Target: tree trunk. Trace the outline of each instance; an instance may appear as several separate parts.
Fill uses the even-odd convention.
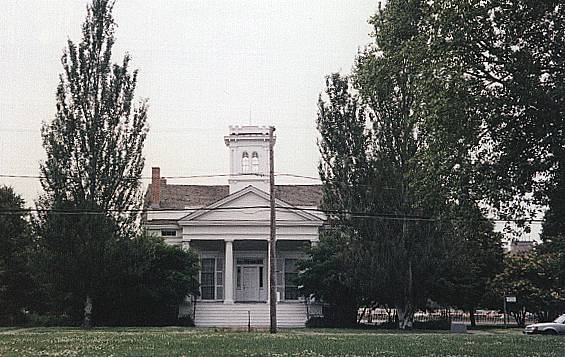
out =
[[[475,309],[473,308],[472,307],[469,311],[469,314],[471,327],[476,327],[475,313]]]
[[[83,328],[88,329],[92,328],[92,310],[93,304],[92,299],[90,295],[87,295],[85,300],[84,311],[84,318],[82,326]]]
[[[403,330],[412,328],[414,315],[415,312],[413,304],[413,283],[412,264],[411,260],[408,261],[407,284],[407,288],[405,293],[403,305],[397,306],[397,310],[399,321],[399,328]],[[403,226],[403,235],[405,230]]]
[[[515,312],[510,312],[510,315],[513,316],[519,328],[520,327],[525,327],[525,322],[526,312],[525,308],[523,308]]]
[[[407,302],[401,306],[397,306],[397,311],[399,328],[403,330],[410,329],[413,327],[414,311],[413,307],[411,306],[410,302]]]
[[[357,322],[358,325],[362,323],[361,322],[363,318],[364,317],[367,310],[367,307],[364,307],[362,312],[360,316],[358,317]]]

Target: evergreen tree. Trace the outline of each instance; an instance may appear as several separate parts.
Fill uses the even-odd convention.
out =
[[[147,103],[143,101],[136,105],[132,104],[137,81],[137,71],[129,71],[130,56],[126,54],[120,64],[111,64],[115,25],[112,15],[113,2],[106,0],[94,0],[87,8],[87,16],[82,28],[82,40],[78,45],[69,40],[67,49],[62,57],[63,72],[56,92],[57,110],[55,118],[43,126],[42,133],[47,159],[41,166],[43,177],[41,181],[45,194],[40,198],[39,206],[47,212],[41,215],[39,223],[40,243],[45,259],[47,280],[62,292],[70,293],[74,302],[81,301],[84,308],[83,325],[89,328],[96,296],[111,272],[112,261],[108,257],[117,240],[132,237],[138,215],[134,212],[141,202],[140,179],[144,163],[142,151],[147,132]]]
[[[22,321],[23,314],[22,309],[33,304],[33,300],[35,288],[28,262],[32,242],[30,235],[29,223],[24,217],[24,200],[14,192],[11,187],[1,186],[0,191],[0,324],[7,324],[11,325]]]

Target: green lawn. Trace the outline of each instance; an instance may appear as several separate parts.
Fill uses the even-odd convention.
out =
[[[0,329],[0,356],[223,356],[565,356],[565,336],[523,336],[519,330],[499,330],[479,331],[473,334],[457,335],[445,332],[407,333],[380,331],[313,329],[286,330],[274,335],[262,332],[250,333],[187,328],[102,328],[89,331],[61,328],[36,328],[32,329]]]

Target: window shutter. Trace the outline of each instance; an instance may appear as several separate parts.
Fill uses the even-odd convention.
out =
[[[276,279],[277,285],[276,290],[281,300],[284,300],[284,258],[277,258],[276,261]]]

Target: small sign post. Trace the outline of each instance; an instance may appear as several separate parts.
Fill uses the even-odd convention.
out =
[[[505,296],[504,299],[504,327],[507,328],[507,303],[516,303],[517,300],[515,296]]]

